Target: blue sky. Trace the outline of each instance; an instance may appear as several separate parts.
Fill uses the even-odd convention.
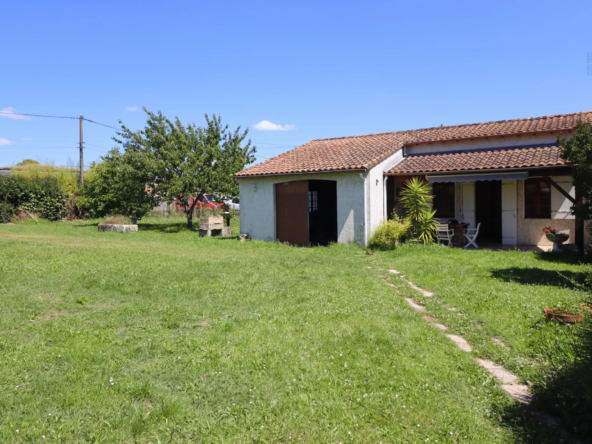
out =
[[[187,122],[204,123],[203,114],[220,114],[231,127],[250,127],[250,137],[258,148],[259,160],[271,157],[313,139],[591,110],[592,76],[587,76],[587,53],[592,51],[592,1],[429,1],[419,2],[333,1],[262,2],[252,1],[198,2],[106,1],[98,2],[36,1],[3,2],[0,8],[0,26],[3,36],[0,45],[0,109],[24,113],[84,117],[116,127],[120,118],[131,129],[140,129],[145,121],[141,106]],[[10,165],[27,158],[64,164],[77,159],[78,120],[36,118],[27,120],[0,116],[0,165]],[[84,122],[85,163],[95,161],[112,146],[113,130]],[[263,119],[283,128],[273,131],[255,128]]]

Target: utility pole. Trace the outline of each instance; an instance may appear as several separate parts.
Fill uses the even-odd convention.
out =
[[[83,117],[81,114],[80,119],[80,149],[79,180],[80,185],[83,185],[84,181],[83,172],[84,165],[83,152]]]

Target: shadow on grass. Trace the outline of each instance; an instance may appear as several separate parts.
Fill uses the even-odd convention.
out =
[[[195,225],[191,229],[187,227],[187,223],[154,224],[146,223],[142,223],[138,224],[138,231],[153,231],[165,233],[193,232],[197,233],[198,229]]]
[[[494,410],[498,416],[500,423],[511,430],[514,438],[515,442],[534,444],[545,443],[557,443],[566,438],[561,433],[555,426],[546,424],[543,420],[540,415],[533,413],[531,407],[516,403],[513,403],[502,408]]]
[[[535,259],[542,261],[553,263],[558,263],[575,265],[584,264],[592,264],[592,255],[581,255],[571,252],[556,253],[548,252],[535,252],[534,255]]]
[[[560,272],[552,270],[537,268],[531,268],[511,267],[509,268],[493,270],[492,277],[507,282],[512,282],[527,285],[546,285],[569,288],[577,288],[571,281],[580,282],[584,277],[582,273],[563,270]]]
[[[508,427],[512,428],[518,441],[531,443],[540,442],[559,442],[562,437],[564,442],[573,442],[592,443],[592,316],[586,316],[585,322],[576,330],[573,339],[570,343],[571,353],[562,353],[558,350],[547,351],[561,356],[554,356],[554,367],[545,379],[531,388],[534,394],[532,405],[532,409],[543,414],[551,416],[560,426],[559,430],[563,430],[563,436],[541,435],[540,431],[545,429],[541,416],[529,414],[527,407],[514,404],[503,409],[499,414],[502,419]]]

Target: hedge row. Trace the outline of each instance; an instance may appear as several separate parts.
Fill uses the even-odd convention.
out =
[[[9,221],[16,211],[28,211],[35,213],[48,220],[60,220],[62,217],[66,208],[67,199],[67,195],[61,188],[58,182],[57,178],[50,177],[34,178],[29,178],[18,176],[0,176],[0,223],[5,223]]]

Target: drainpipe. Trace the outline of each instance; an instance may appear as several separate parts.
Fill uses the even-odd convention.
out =
[[[387,210],[387,182],[389,178],[389,176],[383,176],[383,205],[384,221],[386,221],[388,217]]]
[[[363,245],[365,246],[367,243],[367,198],[366,193],[367,195],[366,184],[366,175],[365,177],[363,173],[360,173],[360,177],[361,177],[363,181],[364,191],[364,201],[363,205],[364,211],[364,236]]]

